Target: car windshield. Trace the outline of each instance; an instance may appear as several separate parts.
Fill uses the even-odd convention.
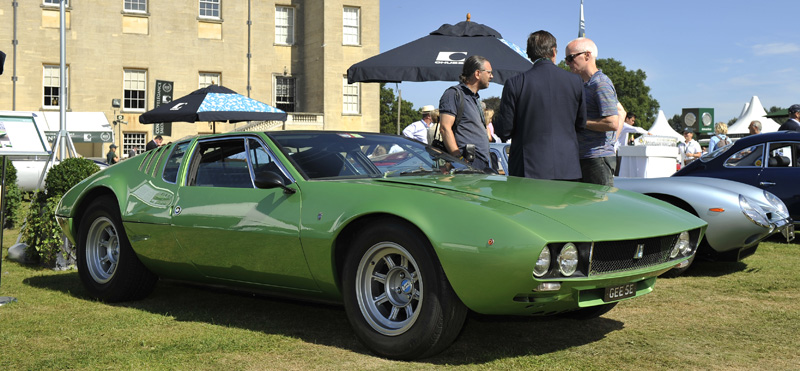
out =
[[[308,131],[294,132],[267,132],[267,134],[288,156],[299,170],[304,173],[308,179],[365,178],[406,176],[413,175],[471,173],[482,173],[453,157],[438,150],[404,137],[386,134],[342,132],[312,132]]]

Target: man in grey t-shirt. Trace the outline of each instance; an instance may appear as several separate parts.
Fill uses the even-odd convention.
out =
[[[443,141],[448,152],[457,157],[463,156],[465,148],[469,143],[475,145],[475,158],[470,164],[477,169],[484,170],[490,167],[489,143],[478,91],[487,88],[493,75],[490,62],[481,56],[473,55],[466,59],[460,78],[461,84],[446,89],[439,102],[440,120],[440,129]],[[459,96],[463,96],[463,105],[462,116],[459,122],[455,122],[461,100]]]

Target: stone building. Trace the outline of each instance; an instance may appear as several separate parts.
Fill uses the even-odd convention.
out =
[[[116,0],[66,0],[67,112],[103,112],[113,130],[114,140],[124,157],[130,148],[143,147],[154,135],[154,126],[139,124],[138,115],[155,107],[156,81],[172,83],[172,95],[176,99],[211,83],[225,86],[241,94],[285,110],[290,114],[286,123],[249,124],[259,130],[304,129],[379,131],[379,84],[347,84],[346,73],[348,66],[379,53],[379,2],[372,0]],[[0,4],[0,49],[8,55],[0,82],[0,110],[59,112],[60,49],[60,0],[16,0]],[[175,122],[164,137],[165,143],[189,135],[241,129],[246,123],[187,123]],[[75,147],[82,156],[102,157],[111,143],[76,143]]]

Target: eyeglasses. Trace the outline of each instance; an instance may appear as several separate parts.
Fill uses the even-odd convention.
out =
[[[589,51],[584,51],[582,52],[576,53],[567,55],[565,58],[566,63],[572,63],[576,57],[580,55],[585,53],[589,53]]]
[[[488,70],[482,69],[478,71],[483,71],[487,72],[491,75],[493,75],[493,71],[492,70]]]

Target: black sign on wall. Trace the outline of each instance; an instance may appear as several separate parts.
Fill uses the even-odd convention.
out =
[[[154,103],[154,108],[156,108],[163,104],[171,102],[173,98],[173,94],[174,82],[170,81],[156,80]],[[171,123],[158,123],[153,125],[153,135],[162,135],[171,136]]]

